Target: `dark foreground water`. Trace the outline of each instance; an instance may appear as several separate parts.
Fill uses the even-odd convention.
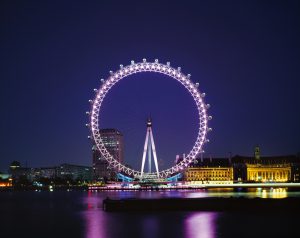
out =
[[[110,238],[129,237],[133,238],[138,237],[165,237],[207,238],[222,237],[300,237],[300,214],[295,214],[292,210],[282,214],[271,214],[254,211],[250,213],[234,212],[159,212],[133,213],[110,213],[102,211],[102,200],[108,196],[112,198],[128,198],[133,197],[148,198],[171,197],[206,197],[211,196],[216,197],[224,196],[269,197],[280,198],[288,196],[300,197],[300,192],[293,192],[285,190],[267,190],[255,189],[247,191],[217,190],[189,191],[174,191],[156,192],[152,191],[134,192],[96,192],[84,191],[24,192],[0,192],[0,237],[28,237],[32,238],[63,237]]]

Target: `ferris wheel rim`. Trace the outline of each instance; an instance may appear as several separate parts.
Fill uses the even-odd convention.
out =
[[[165,64],[159,63],[157,59],[153,62],[147,62],[144,58],[143,61],[136,63],[131,60],[131,64],[126,66],[120,65],[120,69],[115,72],[110,71],[110,75],[106,80],[101,79],[102,83],[98,89],[93,89],[96,93],[94,100],[91,100],[92,104],[91,111],[87,113],[90,115],[90,123],[92,135],[94,142],[104,159],[108,162],[111,167],[120,172],[137,177],[141,177],[141,172],[130,168],[122,164],[115,159],[113,157],[107,150],[101,138],[100,131],[99,122],[100,108],[105,97],[112,87],[121,80],[133,74],[143,72],[154,72],[163,74],[169,76],[182,84],[192,96],[197,107],[199,124],[197,137],[191,150],[179,163],[169,168],[159,172],[159,178],[166,178],[180,172],[196,159],[196,157],[202,150],[203,145],[207,142],[206,135],[210,128],[208,128],[208,120],[212,118],[207,115],[207,109],[209,105],[204,103],[204,98],[205,94],[200,92],[198,88],[198,83],[194,84],[190,79],[190,75],[182,74],[180,66],[176,69],[170,66],[170,63]],[[145,175],[156,175],[156,173],[142,173]]]

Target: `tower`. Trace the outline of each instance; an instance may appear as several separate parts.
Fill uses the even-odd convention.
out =
[[[100,130],[101,138],[107,150],[118,162],[122,163],[123,161],[124,148],[123,137],[122,133],[116,129],[102,129]],[[110,168],[108,163],[101,155],[101,154],[94,143],[92,150],[93,152],[93,161],[94,179],[99,180],[99,179],[110,180],[114,180],[116,179],[116,175],[112,169]]]
[[[260,159],[260,150],[259,146],[256,146],[255,149],[254,154],[256,161],[259,161]]]
[[[157,177],[159,177],[159,173],[158,166],[157,158],[155,146],[152,131],[152,122],[150,118],[147,121],[147,129],[146,136],[143,153],[141,169],[141,177],[143,177],[145,161],[146,160],[146,156],[148,153],[148,173],[151,173],[151,159],[153,153],[153,158],[154,160]]]

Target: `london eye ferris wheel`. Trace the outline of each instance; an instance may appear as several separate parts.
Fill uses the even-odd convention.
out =
[[[120,69],[115,72],[111,71],[107,79],[101,79],[101,84],[99,89],[94,89],[96,94],[93,100],[89,100],[92,105],[91,110],[86,113],[89,115],[90,121],[89,126],[91,130],[91,137],[93,140],[102,157],[108,162],[109,166],[118,172],[123,173],[136,178],[140,178],[144,175],[152,176],[156,176],[159,178],[166,178],[172,176],[185,169],[188,165],[194,161],[197,155],[203,151],[203,145],[209,140],[206,139],[207,133],[212,129],[208,127],[208,122],[212,117],[207,115],[207,109],[209,108],[209,104],[205,104],[204,100],[205,94],[200,92],[199,87],[199,83],[194,83],[190,80],[191,75],[182,73],[180,66],[176,69],[170,66],[169,61],[165,64],[159,62],[157,59],[153,62],[147,62],[145,58],[143,61],[136,63],[131,60],[131,64],[126,66],[120,65]],[[142,72],[153,72],[166,75],[180,82],[187,90],[193,98],[198,112],[198,128],[194,128],[198,130],[196,141],[190,151],[180,162],[169,168],[155,173],[143,173],[142,171],[138,171],[128,167],[118,161],[110,154],[101,138],[100,131],[100,123],[99,118],[101,106],[107,94],[114,85],[121,80],[133,74],[139,73]]]

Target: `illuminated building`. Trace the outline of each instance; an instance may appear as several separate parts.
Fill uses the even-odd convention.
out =
[[[12,185],[12,179],[10,174],[6,174],[0,173],[0,187],[11,187]]]
[[[185,173],[186,182],[187,181],[200,181],[203,183],[219,183],[217,184],[226,183],[232,183],[233,181],[233,168],[231,167],[226,168],[212,167],[194,167],[192,168],[188,168]]]
[[[41,178],[53,179],[58,178],[75,180],[90,181],[92,178],[92,168],[87,166],[76,165],[70,164],[62,164],[58,166],[51,167],[33,168],[25,168],[21,166],[19,162],[14,161],[10,167],[10,173],[12,174],[12,178],[14,183],[19,183],[17,182],[25,180],[32,181],[37,180]]]
[[[100,132],[101,138],[107,150],[114,159],[123,164],[124,150],[123,135],[117,130],[115,129],[101,129]],[[113,170],[109,168],[108,163],[101,155],[101,154],[94,144],[92,148],[93,154],[93,171],[94,179],[97,180],[114,180],[116,179],[116,175],[114,171]]]
[[[224,158],[218,158],[212,159],[214,158],[206,159],[208,158],[203,159],[199,158],[200,159],[196,159],[194,163],[190,165],[190,167],[186,169],[185,174],[185,180],[190,182],[197,183],[211,183],[209,184],[215,183],[213,184],[233,183],[233,168],[230,163],[230,159]]]
[[[225,181],[234,182],[300,182],[300,156],[295,155],[275,156],[262,157],[260,154],[260,147],[255,147],[253,156],[241,156],[237,155],[231,158],[198,158],[186,169],[184,179],[187,181],[196,181],[202,183],[228,183]],[[178,156],[176,158],[176,164],[183,160]]]
[[[16,181],[20,179],[25,179],[32,180],[32,168],[22,167],[20,163],[17,161],[13,161],[10,166],[9,168],[9,172],[12,176],[13,181]]]
[[[291,165],[287,163],[288,164],[273,164],[269,165],[261,164],[246,164],[247,172],[247,179],[248,181],[261,182],[286,182],[291,181]]]
[[[10,170],[14,170],[20,168],[21,166],[20,162],[16,161],[13,161],[10,166]]]
[[[254,155],[255,159],[254,163],[246,163],[247,177],[247,181],[262,182],[287,182],[291,180],[291,164],[276,160],[272,163],[266,158],[265,157],[263,161],[261,157],[260,156],[260,150],[258,146],[255,149]]]
[[[41,177],[48,178],[54,178],[56,175],[56,167],[44,167],[40,168],[40,173]]]
[[[279,156],[274,156],[264,157],[260,156],[260,151],[259,147],[255,147],[254,155],[253,157],[241,156],[238,155],[232,158],[232,161],[234,165],[234,176],[235,180],[241,181],[258,182],[287,182],[291,181],[294,182],[298,181],[299,177],[299,158],[293,155]]]
[[[56,177],[56,172],[57,168],[55,167],[43,167],[39,168],[34,168],[33,171],[33,175],[34,179],[41,178],[45,178],[52,179]]]
[[[60,166],[56,167],[56,177],[60,177],[59,178],[76,180],[89,181],[92,179],[92,168],[87,166],[76,165],[70,164],[61,164]]]

